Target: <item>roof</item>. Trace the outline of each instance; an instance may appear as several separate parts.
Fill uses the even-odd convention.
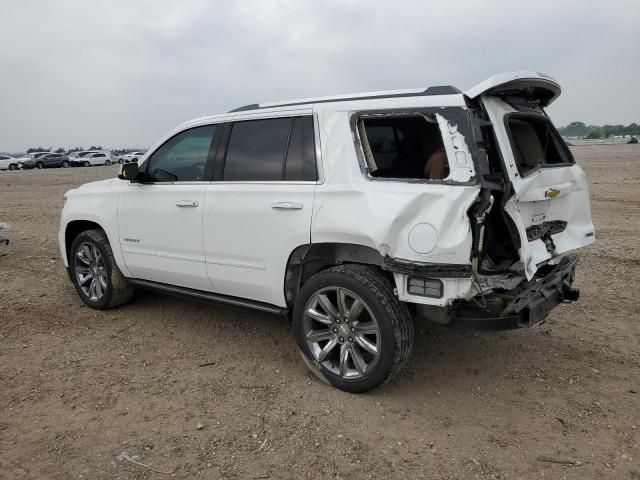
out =
[[[265,108],[308,105],[321,103],[376,99],[441,95],[453,95],[462,93],[460,90],[452,86],[435,86],[427,88],[381,91],[358,93],[300,99],[284,101],[251,104],[240,107],[230,111],[229,113],[253,110],[257,110]]]
[[[434,86],[427,88],[367,92],[361,93],[337,95],[284,101],[249,104],[232,110],[228,113],[241,112],[266,108],[300,106],[331,102],[382,99],[408,97],[463,94],[472,99],[486,93],[491,93],[501,88],[518,87],[536,87],[548,91],[547,105],[560,95],[560,85],[551,77],[542,73],[530,71],[518,71],[497,74],[487,79],[464,92],[453,86]]]

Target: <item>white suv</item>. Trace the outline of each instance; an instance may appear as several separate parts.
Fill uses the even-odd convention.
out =
[[[554,79],[533,71],[498,75],[463,93],[452,87],[370,93],[247,106],[225,114],[193,120],[173,130],[146,153],[139,164],[122,165],[118,179],[95,182],[67,192],[59,234],[61,253],[78,294],[88,306],[105,310],[130,300],[135,286],[289,316],[303,358],[314,373],[338,388],[353,392],[367,391],[390,379],[407,362],[413,343],[413,320],[466,324],[489,329],[527,327],[541,322],[558,303],[578,300],[578,290],[571,287],[577,258],[571,251],[595,241],[585,176],[543,110],[561,93]]]

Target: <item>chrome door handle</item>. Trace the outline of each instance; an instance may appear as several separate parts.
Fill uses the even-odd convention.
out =
[[[199,202],[198,201],[186,200],[178,200],[180,201],[176,201],[176,206],[181,207],[195,207],[199,206]]]
[[[292,202],[274,202],[276,203],[272,203],[271,207],[274,209],[281,210],[299,210],[303,208],[303,204],[302,203]]]

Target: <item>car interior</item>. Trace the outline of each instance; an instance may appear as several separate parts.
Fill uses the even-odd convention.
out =
[[[361,118],[358,127],[365,153],[368,158],[369,169],[371,176],[379,178],[392,178],[438,180],[445,179],[449,174],[449,167],[440,130],[435,120],[429,120],[423,116],[398,116]]]

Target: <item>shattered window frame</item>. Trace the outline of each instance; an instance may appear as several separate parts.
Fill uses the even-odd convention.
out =
[[[427,114],[420,112],[413,113],[365,113],[358,115],[357,124],[357,131],[360,138],[360,145],[366,161],[368,177],[374,180],[385,180],[412,181],[428,183],[439,182],[446,182],[450,180],[452,171],[448,157],[446,159],[446,166],[449,172],[446,177],[439,179],[434,179],[415,177],[399,177],[375,176],[373,175],[379,168],[372,150],[364,120],[371,119],[398,118],[420,118],[429,124],[434,125],[440,135],[440,142],[444,147],[444,136],[435,114]]]
[[[474,142],[468,142],[470,146],[469,151],[474,168],[473,173],[468,180],[456,180],[451,177],[455,166],[447,154],[447,161],[449,165],[449,174],[445,179],[431,180],[424,178],[406,178],[378,177],[371,174],[370,164],[376,165],[372,153],[365,153],[365,145],[362,141],[358,125],[361,118],[396,117],[413,117],[418,116],[423,117],[428,123],[436,122],[446,149],[445,135],[449,132],[443,132],[441,127],[437,121],[437,115],[441,116],[449,123],[456,125],[463,136],[470,139],[474,138],[473,129],[467,110],[462,107],[451,106],[443,107],[406,108],[381,110],[359,110],[351,112],[349,122],[351,129],[360,171],[366,180],[377,182],[416,183],[427,185],[452,185],[471,186],[479,185],[481,181],[477,173],[481,171],[478,162],[478,153]],[[366,146],[369,147],[367,140]]]

